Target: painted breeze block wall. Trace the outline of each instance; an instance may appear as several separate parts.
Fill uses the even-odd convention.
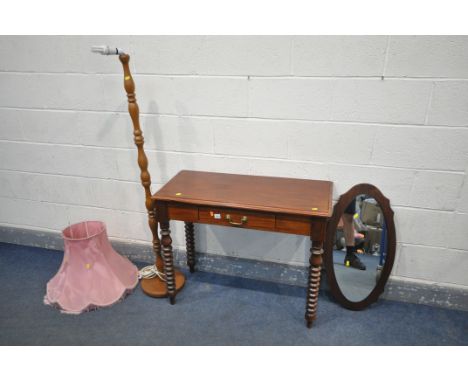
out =
[[[393,278],[468,288],[468,36],[390,36],[232,36],[84,37],[66,36],[45,37],[3,36],[0,41],[0,225],[58,232],[70,223],[97,218],[106,222],[110,236],[128,242],[149,243],[150,238],[131,127],[123,84],[121,65],[117,58],[90,54],[91,45],[110,44],[130,53],[154,192],[181,169],[333,180],[335,199],[357,182],[375,183],[390,200],[395,213],[398,243]],[[198,225],[196,229],[197,251],[299,265],[308,263],[310,240],[296,236]],[[175,248],[184,248],[183,225],[172,222]]]

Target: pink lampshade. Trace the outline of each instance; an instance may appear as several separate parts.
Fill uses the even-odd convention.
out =
[[[55,306],[65,313],[77,314],[100,307],[109,306],[121,300],[134,289],[138,282],[138,270],[131,262],[114,251],[108,239],[105,224],[98,221],[86,221],[69,226],[62,231],[64,242],[64,256],[63,261],[57,273],[47,284],[47,293],[43,300],[46,304]]]

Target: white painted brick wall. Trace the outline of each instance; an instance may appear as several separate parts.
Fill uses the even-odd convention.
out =
[[[125,240],[146,242],[150,240],[130,120],[127,113],[120,63],[116,58],[90,54],[89,47],[101,43],[121,46],[130,53],[154,191],[182,169],[333,180],[335,200],[357,182],[375,183],[391,200],[397,225],[398,247],[394,276],[468,286],[468,36],[156,36],[51,36],[2,36],[0,44],[0,225],[59,231],[70,223],[90,218],[106,221],[110,236]],[[200,251],[293,264],[307,264],[309,240],[298,236],[202,226],[197,229],[197,247]],[[184,247],[183,227],[179,222],[172,225],[175,247]]]
[[[468,83],[465,81],[444,81],[442,82],[435,82],[433,92],[432,99],[427,117],[427,123],[436,125],[468,126]]]
[[[386,126],[382,128],[376,136],[372,160],[374,165],[408,168],[453,171],[463,172],[465,170],[468,158],[467,144],[468,140],[468,129],[464,128],[443,128],[421,127],[403,126]]]
[[[363,164],[369,164],[372,156],[373,144],[377,130],[375,126],[369,125],[328,123],[300,122],[292,122],[289,127],[285,122],[284,126],[288,128],[287,139],[289,151],[289,156],[291,159],[330,163]],[[353,155],[349,155],[350,147],[353,151]]]
[[[408,245],[404,244],[399,258],[400,260],[395,271],[401,276],[416,279],[421,279],[427,281],[436,281],[453,284],[465,285],[468,272],[468,264],[466,261],[466,251],[461,251],[450,249],[444,249],[424,246]],[[441,250],[443,250],[443,261],[441,261]]]
[[[291,39],[287,37],[259,36],[194,36],[190,38],[182,36],[168,38],[164,37],[138,37],[132,38],[132,51],[139,61],[134,63],[139,73],[154,74],[178,74],[243,76],[254,75],[265,76],[269,75],[278,76],[290,74],[291,60],[290,54],[291,46]]]
[[[353,77],[358,76],[377,76],[382,75],[385,59],[385,53],[387,45],[388,37],[382,36],[300,36],[293,39],[292,63],[294,74],[298,76],[307,76],[344,77],[349,76]]]
[[[468,42],[468,36],[401,36],[390,38],[388,48],[388,59],[385,71],[385,76],[400,77],[449,78],[468,78],[468,50],[466,49]]]

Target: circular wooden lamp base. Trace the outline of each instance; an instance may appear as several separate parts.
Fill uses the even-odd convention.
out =
[[[167,297],[166,283],[158,277],[148,279],[142,279],[140,283],[142,289],[145,294],[152,297],[157,298],[162,298]],[[176,293],[182,289],[185,284],[185,277],[183,273],[175,269],[175,275]]]

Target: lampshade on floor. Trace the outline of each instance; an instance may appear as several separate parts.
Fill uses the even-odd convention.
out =
[[[118,254],[112,247],[108,239],[105,224],[98,221],[87,221],[71,225],[62,231],[64,242],[64,256],[63,261],[57,273],[47,284],[47,292],[44,298],[45,303],[56,307],[65,313],[77,314],[100,307],[109,306],[121,300],[134,289],[138,282],[138,269],[127,259]]]

